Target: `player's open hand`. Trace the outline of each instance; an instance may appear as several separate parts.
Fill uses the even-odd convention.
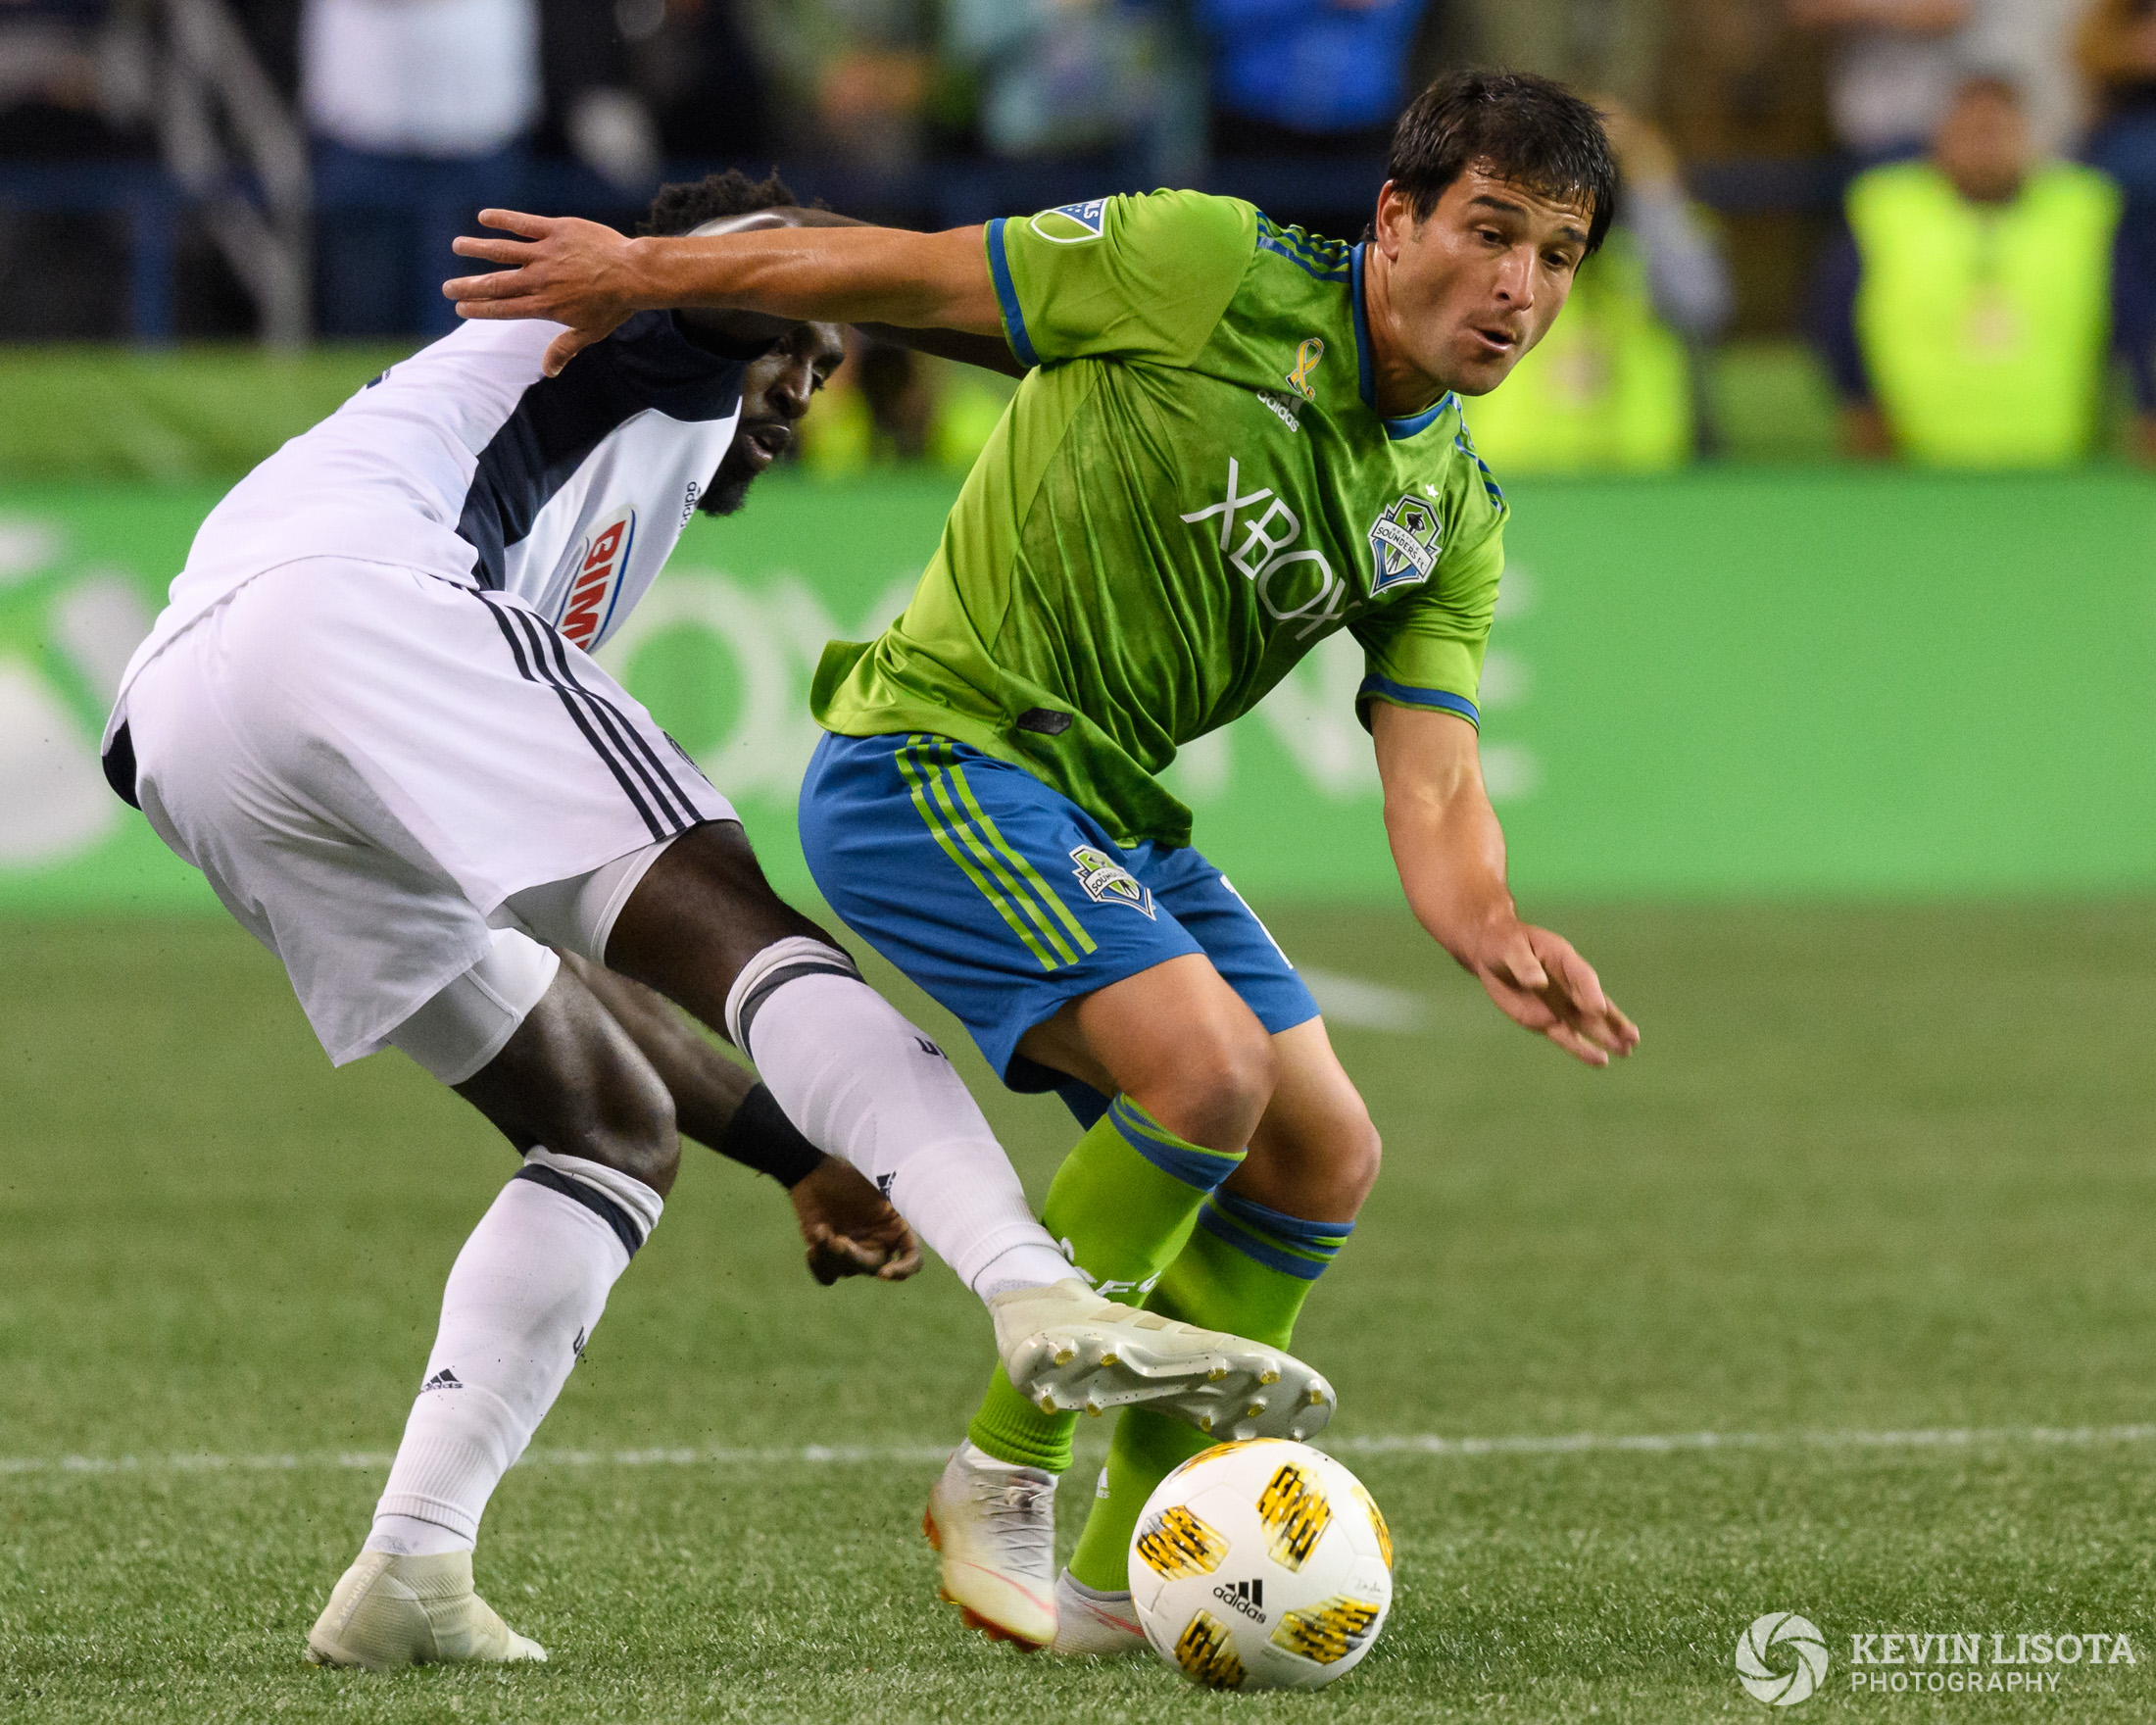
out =
[[[1515,921],[1493,939],[1487,952],[1474,956],[1469,964],[1496,1005],[1521,1026],[1543,1035],[1590,1066],[1606,1066],[1612,1058],[1628,1057],[1641,1040],[1638,1028],[1604,993],[1592,967],[1563,938],[1547,930]]]
[[[818,1282],[827,1286],[846,1276],[870,1275],[887,1282],[907,1279],[921,1267],[922,1254],[911,1229],[869,1181],[848,1163],[826,1155],[818,1166],[789,1191],[807,1248],[808,1266]]]
[[[521,236],[515,239],[463,236],[452,242],[456,254],[504,266],[500,271],[448,280],[442,289],[464,319],[531,319],[558,321],[569,327],[549,346],[542,365],[548,376],[556,375],[576,352],[609,334],[642,306],[637,298],[634,242],[604,224],[573,218],[549,218],[488,208],[478,214],[481,224]]]

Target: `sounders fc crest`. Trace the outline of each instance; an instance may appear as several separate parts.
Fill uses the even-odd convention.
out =
[[[1155,914],[1152,895],[1128,870],[1092,846],[1079,846],[1068,852],[1076,866],[1074,872],[1088,896],[1096,902],[1124,904],[1140,912],[1151,920]]]
[[[1442,522],[1435,503],[1404,493],[1375,522],[1367,535],[1374,559],[1370,590],[1373,596],[1393,586],[1425,581],[1434,570],[1441,548]]]

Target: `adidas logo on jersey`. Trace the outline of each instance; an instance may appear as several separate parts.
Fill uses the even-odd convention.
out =
[[[574,645],[588,651],[605,632],[620,589],[634,536],[636,518],[634,508],[624,508],[602,523],[585,546],[557,625],[564,637]]]
[[[460,1389],[464,1387],[451,1368],[445,1367],[427,1380],[422,1386],[422,1394],[436,1390]]]

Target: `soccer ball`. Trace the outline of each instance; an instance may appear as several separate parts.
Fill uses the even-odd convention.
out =
[[[1387,1524],[1370,1494],[1345,1465],[1308,1446],[1281,1440],[1253,1440],[1217,1445],[1185,1463],[1160,1483],[1144,1506],[1127,1562],[1136,1613],[1151,1646],[1164,1660],[1203,1686],[1229,1690],[1312,1689],[1329,1684],[1355,1665],[1378,1637],[1391,1603],[1393,1548]]]

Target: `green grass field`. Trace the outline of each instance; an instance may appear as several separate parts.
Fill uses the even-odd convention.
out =
[[[1835,1665],[1796,1719],[2147,1719],[2156,1715],[2156,1234],[2155,901],[2060,908],[1586,910],[1562,917],[1646,1030],[1629,1069],[1591,1075],[1512,1030],[1392,912],[1279,912],[1276,932],[1308,962],[1424,997],[1422,1031],[1338,1030],[1389,1145],[1386,1178],[1299,1337],[1342,1391],[1334,1446],[1386,1505],[1399,1546],[1397,1602],[1387,1635],[1354,1675],[1315,1697],[1206,1697],[1150,1661],[1084,1669],[986,1645],[936,1603],[919,1506],[988,1361],[986,1320],[940,1265],[906,1286],[817,1289],[803,1272],[779,1192],[699,1152],[533,1452],[498,1493],[478,1556],[482,1590],[553,1652],[547,1667],[369,1676],[304,1666],[303,1635],[361,1535],[423,1361],[448,1262],[512,1163],[481,1122],[394,1055],[330,1073],[270,959],[217,921],[13,922],[0,984],[0,1720],[1154,1720],[1193,1718],[1766,1720],[1733,1676],[1736,1638],[1761,1612],[1798,1610],[1824,1629]],[[2141,1663],[2054,1667],[2050,1694],[1851,1694],[1852,1634],[2126,1632]],[[981,1092],[1037,1195],[1072,1131],[1053,1103]],[[1072,1536],[1103,1433],[1089,1429],[1064,1522]]]

